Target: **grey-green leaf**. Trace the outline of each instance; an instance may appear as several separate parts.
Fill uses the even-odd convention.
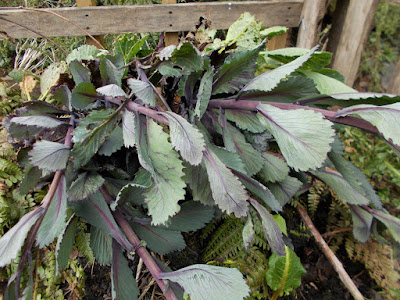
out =
[[[283,206],[288,203],[291,198],[295,195],[303,184],[296,178],[289,176],[287,176],[283,181],[277,182],[274,183],[270,182],[266,184],[267,186],[275,197],[275,199],[279,202],[281,206]]]
[[[226,268],[209,265],[200,265],[196,264],[173,272],[161,273],[159,277],[161,279],[166,279],[177,283],[182,286],[186,293],[189,294],[191,300],[240,300],[246,298],[249,294],[250,290],[245,281],[241,273],[236,268]]]
[[[248,252],[252,241],[255,233],[254,228],[254,226],[252,221],[251,216],[248,216],[247,220],[245,224],[242,232],[242,236],[244,244],[245,247]]]
[[[44,212],[44,208],[40,207],[24,215],[19,221],[19,222],[6,232],[0,239],[0,268],[11,263],[11,261],[17,257],[20,250],[29,231],[34,224],[41,216]]]
[[[144,103],[149,104],[153,108],[156,104],[156,97],[154,93],[153,88],[150,83],[151,82],[147,82],[131,78],[130,77],[127,81],[128,85],[131,89],[137,98],[141,99]]]
[[[13,117],[10,122],[12,125],[12,123],[25,126],[34,126],[40,128],[46,128],[50,129],[55,128],[65,123],[61,121],[51,117],[45,116],[22,116],[20,117]]]
[[[109,84],[96,89],[97,92],[102,95],[112,97],[122,97],[126,98],[128,97],[127,95],[121,87],[115,84]]]
[[[68,196],[68,201],[77,201],[82,200],[88,197],[98,191],[103,184],[105,180],[102,176],[95,172],[84,172],[79,174],[78,178],[72,182],[71,186],[69,187]]]
[[[206,72],[203,76],[200,82],[200,84],[197,95],[197,100],[194,112],[196,117],[197,116],[200,120],[207,109],[210,98],[211,97],[212,87],[214,69],[212,66],[208,68]]]
[[[71,104],[75,109],[82,110],[84,109],[94,102],[96,99],[97,94],[96,89],[93,84],[87,82],[83,82],[78,85],[72,90],[71,99]]]
[[[202,165],[197,166],[193,166],[186,164],[184,169],[185,175],[184,180],[189,186],[192,193],[193,200],[198,201],[205,205],[213,206],[215,203],[213,197],[212,199],[212,194],[206,171]]]
[[[391,139],[396,145],[400,145],[400,137],[399,133],[400,129],[400,103],[395,103],[387,105],[380,106],[370,105],[364,104],[352,106],[341,110],[336,113],[336,117],[340,117],[345,116],[351,114],[355,114],[374,125],[375,125],[387,140]]]
[[[206,168],[212,193],[215,202],[221,210],[225,211],[229,214],[234,213],[236,217],[241,217],[247,215],[248,207],[247,199],[249,198],[243,186],[238,179],[210,149],[206,149],[204,153],[203,162]]]
[[[265,181],[267,182],[271,182],[282,181],[286,178],[289,173],[289,168],[285,162],[280,158],[276,156],[271,153],[263,152],[262,156],[264,160],[264,164],[261,170],[258,175]]]
[[[352,218],[353,224],[353,234],[356,239],[360,242],[362,243],[366,242],[369,238],[371,234],[373,218],[373,216],[369,213],[360,207],[355,205],[350,205],[350,210]]]
[[[107,266],[111,265],[112,261],[112,238],[107,234],[103,231],[94,226],[91,226],[90,235],[90,246],[96,259],[99,264],[103,266]]]
[[[126,109],[124,109],[122,115],[122,126],[123,136],[124,146],[128,148],[134,146],[135,144],[135,116],[133,113]]]
[[[90,83],[91,81],[91,75],[89,69],[76,60],[74,60],[69,63],[69,68],[74,80],[76,85],[77,85],[83,82],[87,82]]]
[[[192,165],[197,165],[201,163],[203,155],[203,151],[205,148],[205,142],[202,134],[197,128],[182,117],[172,112],[163,112],[162,115],[166,117],[169,121],[171,144],[175,149],[180,151],[182,157]]]
[[[43,170],[51,172],[64,169],[66,166],[70,151],[69,147],[63,144],[42,140],[43,141],[38,141],[34,144],[33,149],[29,153],[31,165],[38,167]]]
[[[314,47],[304,55],[301,56],[289,63],[283,65],[277,68],[270,71],[264,73],[258,76],[252,80],[243,87],[242,91],[258,90],[267,92],[270,91],[276,87],[282,79],[284,79],[295,71],[303,65],[307,60],[311,58],[312,54],[316,51],[317,47]]]
[[[321,166],[327,157],[327,153],[331,150],[330,144],[333,142],[335,133],[331,122],[323,118],[322,114],[314,111],[301,109],[293,110],[283,110],[267,104],[259,104],[257,108],[259,112],[259,119],[274,136],[286,160],[288,165],[296,170],[305,171],[309,169],[315,169]]]
[[[123,132],[121,128],[122,127],[116,126],[109,136],[108,136],[99,149],[98,152],[101,155],[110,156],[117,151],[121,149],[124,144],[123,136]]]
[[[55,193],[45,215],[37,233],[37,239],[36,244],[41,248],[48,245],[65,230],[67,223],[66,219],[67,215],[67,202],[66,183],[65,176],[61,176],[60,180]]]
[[[78,220],[73,214],[68,221],[65,227],[63,232],[58,237],[55,251],[56,261],[56,274],[58,275],[61,270],[66,266],[70,256],[70,254],[73,248]]]

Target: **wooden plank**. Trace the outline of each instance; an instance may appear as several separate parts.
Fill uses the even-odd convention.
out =
[[[299,27],[299,31],[297,41],[297,47],[310,49],[315,46],[318,40],[318,36],[320,31],[320,23],[324,16],[326,8],[326,0],[305,0],[302,13],[301,23]]]
[[[379,0],[365,0],[361,2],[352,0],[349,4],[347,10],[336,51],[333,58],[332,67],[344,75],[346,84],[352,86],[356,78],[363,50],[372,26]]]
[[[272,39],[268,40],[266,45],[267,49],[271,51],[273,50],[285,48],[287,43],[288,32],[285,32],[284,34],[277,36],[273,37]]]
[[[165,46],[174,45],[178,45],[179,43],[179,37],[178,32],[166,32],[164,35],[164,42]],[[165,4],[174,4],[178,2],[175,0],[162,0],[162,3]]]
[[[86,43],[89,45],[93,45],[99,48],[100,48],[101,45],[101,48],[105,49],[105,45],[104,36],[102,35],[96,35],[92,37],[86,36]],[[96,0],[76,0],[77,6],[80,7],[86,7],[95,6],[97,5]],[[95,40],[92,39],[94,38]]]
[[[395,68],[392,79],[391,80],[388,87],[387,92],[393,94],[400,95],[400,61],[398,61]]]
[[[202,15],[212,21],[211,28],[216,29],[226,29],[239,18],[242,13],[247,11],[256,16],[266,27],[277,25],[292,27],[298,26],[304,0],[270,0],[264,1],[220,2],[148,5],[116,6],[81,7],[42,9],[38,11],[19,9],[0,9],[0,32],[4,32],[13,38],[35,37],[40,36],[26,28],[31,28],[35,31],[46,36],[68,36],[85,35],[81,30],[62,19],[45,11],[52,11],[70,20],[85,29],[92,35],[99,35],[129,32],[165,32],[190,31]]]

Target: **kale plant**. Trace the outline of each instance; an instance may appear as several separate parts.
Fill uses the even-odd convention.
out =
[[[324,181],[351,210],[354,236],[361,241],[367,241],[373,230],[375,235],[387,228],[396,247],[400,241],[400,221],[386,212],[379,198],[360,170],[343,157],[343,148],[337,136],[337,126],[354,126],[371,132],[385,140],[398,155],[400,148],[400,105],[396,96],[357,92],[342,83],[340,74],[324,67],[330,63],[331,54],[318,52],[316,47],[310,50],[294,48],[263,52],[265,41],[255,43],[258,38],[272,36],[283,29],[258,31],[257,39],[252,35],[244,16],[231,27],[225,40],[206,45],[193,39],[183,41],[177,46],[162,47],[162,42],[148,56],[136,57],[145,40],[133,43],[129,38],[118,41],[112,54],[87,45],[76,49],[67,57],[66,62],[52,65],[42,75],[41,84],[43,100],[30,101],[3,122],[14,142],[20,146],[20,159],[24,168],[23,186],[25,191],[49,187],[41,205],[28,213],[0,239],[0,266],[5,266],[20,255],[18,268],[8,285],[7,298],[19,298],[21,288],[26,299],[32,291],[31,280],[21,286],[21,273],[31,260],[31,249],[35,245],[42,249],[57,239],[56,266],[58,273],[66,264],[74,243],[78,219],[82,219],[90,225],[91,247],[98,262],[111,266],[112,299],[136,299],[139,293],[126,256],[138,255],[144,262],[167,299],[182,299],[185,293],[192,299],[244,299],[250,290],[238,269],[198,264],[172,271],[150,255],[147,248],[159,255],[186,248],[182,233],[199,230],[220,212],[247,220],[243,230],[243,243],[248,250],[253,242],[254,224],[260,224],[273,255],[272,267],[268,271],[268,285],[279,294],[298,286],[303,270],[294,251],[281,218],[277,216],[292,197],[307,190],[313,178]],[[293,270],[293,282],[289,281],[288,269],[280,266],[289,260],[298,266]],[[264,60],[264,72],[256,76],[257,62]],[[72,76],[64,75],[67,68]]]

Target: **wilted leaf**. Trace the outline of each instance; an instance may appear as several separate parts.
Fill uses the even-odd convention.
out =
[[[151,105],[149,106],[153,107],[156,105],[156,96],[155,96],[153,88],[149,82],[147,82],[131,78],[130,77],[127,81],[128,85],[132,90],[136,97],[140,99],[145,103]]]
[[[132,274],[132,270],[130,268],[126,259],[123,254],[121,247],[113,240],[112,249],[112,265],[111,269],[112,295],[112,300],[127,300],[138,299],[139,295],[139,290],[136,283],[135,279]]]
[[[40,207],[24,215],[19,221],[19,222],[6,232],[0,239],[0,268],[11,263],[11,260],[15,259],[18,255],[26,237],[31,228],[34,224],[41,216],[44,212],[44,208]]]
[[[197,165],[201,162],[203,155],[203,151],[205,148],[205,144],[203,136],[200,132],[195,126],[191,124],[182,117],[172,112],[163,112],[159,113],[166,117],[169,121],[171,144],[175,149],[180,151],[182,157],[192,165]]]
[[[34,144],[33,149],[29,153],[31,165],[38,167],[43,170],[51,172],[64,169],[68,160],[70,149],[68,146],[59,143],[42,140],[43,141],[38,141]]]
[[[66,216],[67,218],[67,200],[66,185],[65,176],[61,176],[58,186],[45,215],[37,233],[37,239],[36,243],[41,249],[49,244],[64,231],[67,225]]]
[[[216,155],[209,149],[204,152],[203,162],[207,170],[208,177],[213,197],[216,203],[222,211],[226,211],[229,214],[234,213],[236,217],[241,217],[246,215],[248,210],[248,204],[247,202],[248,196],[243,186],[240,182]]]
[[[191,300],[207,300],[238,299],[243,299],[249,295],[250,290],[245,281],[241,273],[236,268],[226,268],[208,265],[200,265],[196,264],[173,272],[161,273],[159,277],[161,279],[166,279],[177,283],[182,286],[186,293],[189,294]]]
[[[56,85],[59,79],[61,74],[65,72],[67,69],[67,64],[64,62],[56,62],[47,67],[45,71],[41,74],[40,81],[41,97],[45,97],[49,92],[52,86]]]
[[[298,109],[294,110],[283,110],[267,104],[260,104],[256,107],[259,112],[259,119],[274,136],[286,160],[288,165],[297,170],[303,171],[320,167],[327,157],[327,154],[331,149],[330,145],[333,141],[333,137],[335,133],[332,127],[332,123],[323,118],[322,114],[309,110]]]
[[[255,233],[253,224],[252,220],[250,216],[248,216],[247,220],[244,226],[242,233],[242,239],[243,237],[244,246],[248,252],[253,239]]]

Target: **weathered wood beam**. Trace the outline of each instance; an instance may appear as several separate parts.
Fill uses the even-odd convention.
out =
[[[32,10],[16,9],[0,9],[0,32],[13,38],[35,37],[40,36],[26,28],[31,28],[35,31],[46,36],[67,36],[86,35],[81,30],[55,15],[47,12],[50,11],[58,14],[87,30],[92,35],[99,35],[129,32],[166,32],[187,31],[191,30],[200,17],[204,16],[212,22],[211,29],[226,29],[239,18],[242,13],[247,11],[254,15],[267,27],[277,25],[292,27],[298,26],[303,5],[303,0],[270,0],[266,1],[222,2],[146,5],[87,7],[79,7]]]
[[[340,31],[339,39],[333,57],[332,68],[342,73],[345,77],[345,83],[350,86],[354,84],[360,64],[362,52],[367,41],[379,2],[379,0],[368,0],[360,1],[350,0],[347,9],[343,25]]]
[[[104,36],[102,35],[95,35],[97,36],[93,36],[93,38],[88,36],[86,38],[86,43],[89,45],[93,45],[99,48],[101,48],[105,49],[105,45]],[[76,0],[76,3],[78,7],[90,7],[95,6],[97,5],[96,0]],[[95,40],[92,39],[94,38]]]
[[[165,46],[174,45],[178,45],[179,43],[179,37],[178,32],[166,32],[164,35],[164,40]],[[178,2],[175,0],[162,0],[162,4],[174,4]]]
[[[297,47],[310,49],[315,46],[318,40],[318,36],[320,32],[320,23],[324,16],[326,8],[326,0],[305,0],[303,9],[302,14],[301,23],[299,27],[299,31],[297,39]]]

